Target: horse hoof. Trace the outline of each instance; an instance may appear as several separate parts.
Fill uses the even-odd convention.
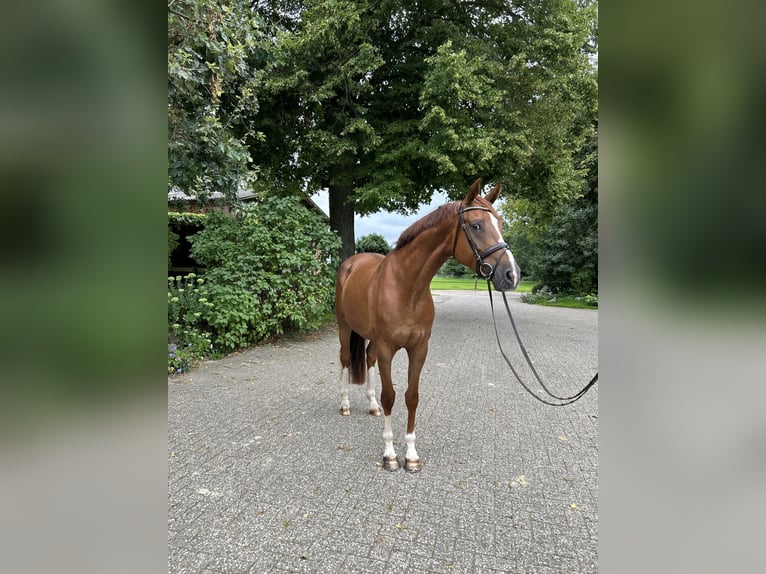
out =
[[[413,460],[409,459],[405,459],[405,470],[409,472],[417,472],[421,470],[420,460],[418,459]]]
[[[384,457],[383,460],[383,466],[386,470],[390,471],[394,471],[399,470],[400,466],[397,457],[390,458]]]
[[[342,406],[339,411],[342,416],[350,416],[351,412],[351,410],[349,406]]]
[[[378,409],[369,409],[369,414],[372,416],[378,417],[381,416],[380,410]]]

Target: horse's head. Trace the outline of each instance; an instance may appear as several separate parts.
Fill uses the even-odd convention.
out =
[[[521,272],[512,253],[502,235],[502,221],[492,205],[499,194],[502,185],[498,184],[484,197],[479,196],[482,180],[476,179],[460,206],[453,247],[453,256],[461,263],[475,270],[481,277],[491,279],[496,289],[502,291],[516,289],[521,277]]]

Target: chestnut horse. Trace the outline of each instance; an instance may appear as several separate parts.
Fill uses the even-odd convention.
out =
[[[366,378],[370,414],[381,415],[375,397],[373,367],[378,363],[382,387],[380,399],[384,415],[384,467],[389,470],[399,469],[399,463],[394,449],[391,416],[395,395],[391,374],[391,365],[394,354],[403,347],[408,353],[408,385],[405,397],[408,414],[405,461],[405,470],[412,471],[420,470],[420,460],[415,447],[415,419],[419,396],[419,377],[426,358],[434,315],[434,306],[429,282],[450,255],[485,278],[491,278],[496,289],[502,291],[515,289],[520,279],[520,270],[502,236],[502,221],[492,206],[500,191],[499,183],[484,197],[479,196],[481,181],[476,179],[464,200],[445,204],[414,223],[401,234],[394,249],[386,256],[374,253],[359,253],[345,260],[339,268],[336,285],[336,313],[339,331],[342,393],[340,414],[350,415],[347,383],[363,384]]]

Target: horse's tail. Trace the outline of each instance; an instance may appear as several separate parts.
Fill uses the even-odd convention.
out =
[[[354,384],[365,384],[367,367],[366,360],[365,339],[352,330],[350,338],[350,363],[349,368],[350,378],[350,382]]]

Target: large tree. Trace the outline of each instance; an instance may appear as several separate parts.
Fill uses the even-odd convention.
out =
[[[247,187],[257,168],[252,161],[249,148],[253,140],[262,137],[254,128],[252,120],[258,109],[255,75],[268,45],[263,31],[264,23],[247,3],[237,0],[168,0],[168,171],[169,189],[177,189],[206,202],[217,191],[228,202],[235,201],[238,188]]]
[[[287,190],[309,192],[329,188],[331,226],[341,234],[344,258],[354,252],[353,216],[382,210],[414,210],[440,188],[455,198],[462,196],[468,182],[479,176],[488,181],[504,181],[507,192],[537,202],[554,204],[581,191],[583,174],[572,158],[588,134],[579,119],[595,84],[589,57],[595,32],[595,3],[570,0],[473,1],[423,0],[417,1],[285,0],[253,3],[256,12],[271,26],[269,51],[257,73],[259,106],[254,122],[264,139],[249,139],[252,156],[264,172],[264,180]]]

